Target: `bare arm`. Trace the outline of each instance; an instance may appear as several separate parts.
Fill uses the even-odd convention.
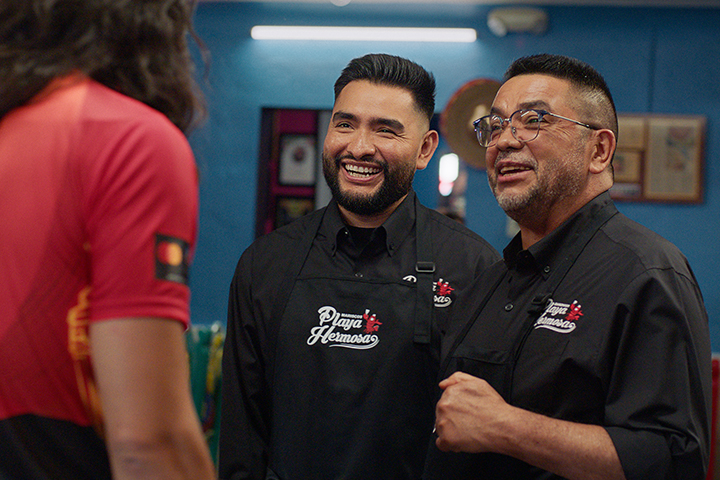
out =
[[[97,322],[91,325],[90,337],[93,365],[104,415],[106,439],[114,480],[144,479],[190,479],[195,480],[215,478],[214,468],[191,397],[189,383],[189,372],[183,325],[177,321],[155,318],[124,318]]]
[[[438,437],[436,444],[440,450],[476,453],[493,452],[507,455],[572,480],[624,480],[625,478],[615,447],[605,429],[599,426],[579,424],[551,418],[508,405],[486,381],[461,372],[456,372],[439,384],[444,392],[437,406],[436,430]]]

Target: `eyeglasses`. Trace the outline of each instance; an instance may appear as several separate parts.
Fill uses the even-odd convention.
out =
[[[559,118],[596,131],[600,128],[543,110],[531,109],[522,109],[514,112],[506,119],[494,114],[485,116],[473,122],[478,141],[482,147],[487,147],[495,145],[504,129],[506,123],[510,125],[510,128],[514,138],[523,143],[529,142],[537,138],[545,116],[550,116]]]

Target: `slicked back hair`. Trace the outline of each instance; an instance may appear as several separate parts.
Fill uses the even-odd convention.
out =
[[[348,63],[335,83],[334,89],[335,101],[344,87],[352,81],[365,80],[375,83],[403,88],[410,92],[419,111],[423,113],[430,122],[434,113],[435,105],[435,90],[436,86],[434,76],[416,63],[401,57],[385,54],[369,54],[353,59]]]

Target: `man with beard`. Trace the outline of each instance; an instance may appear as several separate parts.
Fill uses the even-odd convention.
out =
[[[324,174],[334,196],[329,205],[255,241],[241,256],[230,290],[228,325],[223,362],[223,388],[219,459],[220,477],[226,479],[369,479],[373,478],[416,479],[421,475],[434,422],[434,401],[439,363],[440,336],[459,292],[499,256],[484,240],[457,222],[419,204],[411,185],[415,170],[425,168],[437,147],[438,133],[428,128],[434,111],[435,82],[431,74],[407,59],[375,53],[351,61],[335,83],[335,102],[323,150]]]
[[[588,65],[571,58],[545,54],[519,59],[510,66],[489,115],[474,121],[480,144],[485,147],[489,184],[501,207],[519,224],[521,230],[504,251],[504,262],[499,262],[461,297],[443,347],[441,394],[436,410],[436,440],[431,446],[424,478],[509,480],[544,479],[704,479],[708,464],[711,409],[711,358],[707,315],[698,285],[684,256],[674,245],[619,213],[607,193],[613,182],[612,161],[617,135],[617,120],[612,97],[602,77]]]

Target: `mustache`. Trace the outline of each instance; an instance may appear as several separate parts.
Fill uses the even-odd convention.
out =
[[[511,152],[505,151],[499,153],[496,157],[494,163],[496,164],[503,161],[510,161],[521,164],[530,166],[534,168],[537,167],[537,162],[534,158],[523,155],[516,152]]]

